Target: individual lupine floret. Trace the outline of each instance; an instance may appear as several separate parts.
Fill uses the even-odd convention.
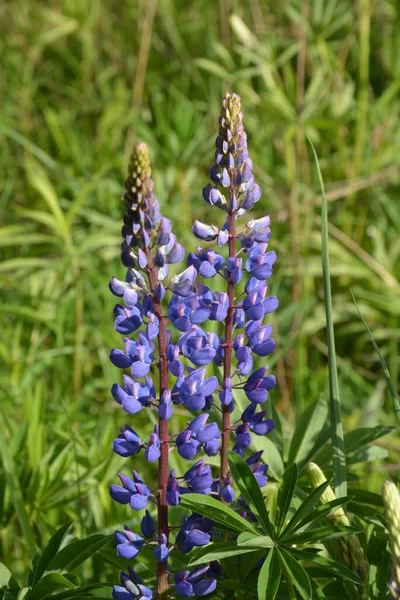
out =
[[[149,405],[149,401],[154,398],[155,394],[153,383],[149,376],[144,383],[135,382],[131,377],[123,374],[124,388],[118,384],[113,384],[111,391],[112,394],[117,403],[121,405],[124,410],[129,414],[135,414],[140,411],[144,407]]]
[[[140,438],[136,432],[128,424],[124,426],[126,427],[120,429],[120,433],[114,441],[113,446],[113,450],[119,455],[123,457],[129,457],[134,455],[138,453],[142,447],[142,443]]]
[[[276,345],[274,339],[270,337],[272,332],[272,328],[270,324],[263,326],[261,325],[261,321],[250,321],[245,325],[245,329],[250,346],[253,352],[259,356],[266,356],[270,354],[274,351]]]
[[[196,219],[192,227],[192,231],[195,236],[199,239],[205,241],[212,241],[216,239],[219,233],[219,229],[213,225],[208,225]]]
[[[180,502],[180,494],[178,481],[175,475],[175,471],[176,470],[172,469],[169,475],[167,485],[167,492],[166,497],[167,501],[170,506],[177,506]]]
[[[181,596],[186,597],[203,596],[209,594],[215,590],[216,586],[216,579],[205,579],[209,571],[209,566],[204,567],[197,567],[192,572],[188,571],[180,571],[174,575],[175,587],[176,592]]]
[[[257,403],[251,403],[245,410],[242,414],[242,420],[244,424],[248,424],[250,430],[257,435],[261,436],[266,435],[271,432],[274,428],[274,423],[273,419],[264,419],[266,411],[257,412]]]
[[[383,486],[382,491],[383,500],[385,507],[389,533],[389,537],[391,549],[392,575],[389,583],[389,587],[393,600],[400,600],[400,494],[397,486],[394,482],[386,481]]]
[[[154,552],[156,560],[159,561],[163,562],[167,561],[169,554],[169,550],[167,544],[167,537],[165,534],[161,534],[158,539],[158,544]]]
[[[168,310],[168,316],[176,329],[181,332],[187,332],[194,323],[198,325],[203,323],[210,317],[210,309],[198,296],[194,295],[184,298],[174,295],[173,294]]]
[[[141,523],[141,531],[144,537],[148,538],[152,538],[155,535],[156,531],[156,525],[151,515],[147,509],[146,510],[145,514],[143,517]]]
[[[120,576],[120,581],[121,585],[113,587],[113,600],[148,600],[153,598],[152,590],[143,584],[141,580],[135,572],[129,567],[129,574],[122,572]]]
[[[268,400],[268,393],[276,384],[276,380],[275,376],[269,375],[265,377],[268,367],[264,366],[252,373],[247,380],[244,386],[244,390],[248,399],[252,403],[262,404]]]
[[[189,490],[194,493],[200,493],[208,496],[211,492],[211,488],[213,483],[213,479],[210,465],[206,465],[203,459],[200,459],[185,473],[184,478]]]
[[[115,538],[117,545],[117,554],[121,557],[129,560],[135,558],[139,553],[143,545],[144,541],[142,537],[137,534],[133,532],[125,525],[123,532],[115,532]]]
[[[259,487],[263,487],[268,483],[268,478],[266,474],[268,470],[269,465],[261,462],[260,459],[264,451],[260,451],[247,458],[246,462],[250,467],[258,483]]]
[[[122,485],[110,485],[110,496],[116,501],[121,504],[129,504],[132,509],[137,510],[142,510],[147,506],[150,498],[150,491],[136,471],[133,471],[133,480],[120,473],[119,475]]]
[[[232,478],[230,477],[226,477],[223,482],[223,486],[221,492],[221,496],[224,501],[225,502],[229,504],[229,503],[234,502],[233,501],[235,497],[235,492],[232,486]]]
[[[193,325],[188,332],[180,336],[178,344],[183,355],[187,357],[195,366],[204,366],[210,363],[215,356],[219,342],[218,337],[215,333],[205,333],[199,326]]]
[[[248,319],[256,321],[262,319],[267,314],[274,312],[278,306],[278,299],[274,296],[265,297],[268,289],[264,282],[252,277],[247,281],[245,289],[247,294],[243,302],[242,307]]]
[[[212,423],[206,424],[209,416],[206,412],[193,420],[184,431],[179,434],[176,439],[176,445],[179,455],[186,459],[193,459],[198,453],[202,446],[207,455],[214,456],[218,453],[221,435],[218,427],[216,423]]]
[[[157,461],[160,456],[160,445],[159,430],[158,425],[155,425],[154,432],[150,434],[150,439],[145,451],[145,457],[147,461],[151,463]]]
[[[205,278],[211,278],[215,276],[217,272],[221,270],[224,266],[224,258],[213,250],[212,248],[205,250],[200,247],[197,247],[197,254],[192,252],[188,257],[188,264],[193,266],[200,275]]]
[[[183,402],[188,409],[196,411],[204,408],[206,403],[206,398],[212,395],[216,390],[218,386],[218,381],[216,377],[205,378],[206,368],[199,368],[190,371],[189,375],[185,378],[181,379],[178,384],[174,389],[177,390],[174,399],[174,403],[179,404]]]
[[[249,272],[251,276],[259,280],[267,280],[272,274],[272,267],[276,260],[276,254],[272,251],[265,253],[268,244],[256,244],[248,253],[248,257],[245,264],[245,269]]]
[[[118,349],[113,349],[110,354],[110,361],[116,366],[123,369],[131,367],[131,373],[134,378],[141,378],[148,374],[149,370],[154,358],[154,343],[146,337],[145,333],[139,332],[137,336],[138,340],[128,338],[124,338],[125,353]]]
[[[114,326],[117,332],[124,335],[128,335],[136,331],[141,325],[143,321],[140,309],[136,306],[126,306],[116,305],[114,308],[114,313],[115,319]]]
[[[190,516],[185,516],[184,519],[183,524],[176,538],[176,542],[177,546],[182,553],[188,553],[195,547],[199,547],[207,545],[211,539],[211,531],[214,526],[214,522],[206,517],[203,517],[195,513]]]

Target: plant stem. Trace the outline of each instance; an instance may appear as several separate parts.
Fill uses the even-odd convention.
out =
[[[168,465],[169,443],[168,420],[159,418],[160,457],[158,463],[159,468],[158,473],[159,477],[158,482],[158,535],[164,534],[168,537],[169,532],[168,517],[168,506],[166,498],[168,477]],[[153,258],[150,250],[146,250],[146,254],[148,263],[148,272],[151,289],[153,296],[154,308],[154,312],[159,321],[158,347],[159,349],[159,367],[160,397],[168,387],[168,376],[167,343],[165,318],[163,314],[161,302],[156,298],[154,294],[157,283],[157,277],[153,262]],[[167,561],[157,561],[157,596],[158,600],[166,600],[168,596],[168,584]]]
[[[233,346],[232,342],[233,326],[234,302],[234,283],[229,275],[227,288],[228,302],[228,310],[225,325],[225,348],[223,370],[223,374],[224,380],[231,376],[232,350]],[[230,442],[230,406],[222,406],[223,417],[222,428],[221,468],[221,490],[223,485],[224,480],[228,475],[229,470],[228,461],[228,453]],[[236,233],[235,231],[236,217],[235,212],[231,211],[228,218],[229,233],[229,257],[235,257],[236,251],[235,237]],[[235,190],[233,184],[230,189],[231,202],[232,207],[232,197]]]

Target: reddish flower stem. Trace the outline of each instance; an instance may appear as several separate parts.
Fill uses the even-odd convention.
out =
[[[158,463],[159,468],[158,473],[158,535],[164,534],[168,537],[169,532],[168,517],[168,506],[166,498],[168,477],[168,463],[169,443],[168,420],[159,418],[160,457]],[[156,298],[154,293],[157,285],[157,275],[154,267],[153,258],[150,250],[146,250],[146,255],[148,263],[148,274],[154,305],[154,313],[157,317],[159,321],[158,345],[159,349],[159,369],[160,397],[165,390],[168,389],[168,373],[167,344],[166,325],[161,302]],[[168,596],[168,584],[167,561],[157,561],[157,600],[166,600]]]
[[[233,343],[232,345],[233,329],[234,299],[234,284],[229,274],[228,276],[228,284],[227,288],[228,302],[228,310],[225,325],[225,349],[223,367],[223,374],[224,380],[231,376],[232,358]],[[221,491],[224,483],[224,479],[228,476],[229,471],[228,458],[228,452],[230,444],[230,410],[229,406],[223,406],[222,411],[223,415],[222,424],[221,470]],[[236,218],[235,212],[231,212],[228,217],[229,235],[229,257],[235,257],[236,253],[235,232]],[[232,207],[232,196],[234,193],[234,186],[230,188],[231,201]]]

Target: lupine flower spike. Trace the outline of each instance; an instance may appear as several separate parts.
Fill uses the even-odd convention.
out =
[[[400,600],[400,494],[397,485],[390,481],[386,481],[383,485],[382,492],[388,525],[391,550],[392,570],[392,576],[389,585],[390,592],[393,600]]]
[[[239,95],[227,94],[223,100],[216,145],[215,162],[210,171],[211,183],[203,189],[203,198],[212,206],[226,212],[226,220],[221,228],[195,221],[193,232],[197,239],[217,243],[221,250],[199,247],[188,255],[187,268],[169,278],[169,265],[182,261],[185,252],[173,233],[170,221],[161,215],[159,204],[154,193],[147,145],[137,144],[131,157],[124,201],[125,211],[121,260],[127,271],[125,282],[112,277],[109,290],[120,299],[114,310],[115,328],[123,337],[123,349],[111,350],[110,361],[124,371],[122,384],[114,384],[111,391],[115,400],[132,419],[141,411],[155,410],[159,420],[150,434],[141,435],[131,421],[122,427],[113,444],[114,451],[122,458],[134,461],[142,450],[147,462],[158,463],[158,486],[149,486],[135,469],[132,474],[119,473],[120,483],[111,485],[110,492],[112,498],[136,511],[145,510],[139,533],[127,527],[115,534],[118,555],[133,560],[145,544],[153,549],[157,567],[156,599],[167,600],[170,592],[184,597],[203,596],[214,591],[223,570],[216,561],[189,571],[172,574],[167,562],[172,551],[190,552],[193,548],[206,545],[216,533],[213,521],[194,514],[186,516],[182,525],[170,527],[167,508],[179,505],[183,493],[215,494],[225,503],[235,502],[235,490],[228,466],[228,451],[232,443],[233,450],[245,458],[261,488],[266,484],[268,466],[260,462],[262,451],[251,455],[252,435],[267,435],[275,425],[262,408],[276,379],[267,373],[267,366],[253,370],[253,356],[267,357],[275,347],[270,325],[263,324],[263,318],[277,308],[277,298],[268,295],[267,282],[276,258],[274,252],[268,251],[270,217],[249,220],[239,227],[236,221],[260,199],[261,190],[254,180],[242,118]],[[117,600],[153,598],[153,591],[143,584],[133,570],[121,575],[121,585],[114,587],[113,598]],[[187,426],[177,435],[170,439],[168,424],[176,405],[188,411]],[[170,449],[192,463],[183,475],[169,468],[168,458]],[[235,407],[235,391],[242,388],[250,402],[237,421],[230,423]],[[210,415],[217,398],[223,415],[222,434]],[[214,474],[203,458],[220,453],[220,472]],[[207,375],[207,367],[213,362],[222,369],[221,378]],[[221,335],[207,331],[206,321],[221,323]],[[217,281],[217,275],[226,289],[212,291],[207,280]],[[239,496],[236,508],[253,518],[244,500]],[[249,276],[244,288],[236,289],[246,271]],[[157,523],[149,510],[153,501],[157,507]],[[169,298],[167,311],[162,306],[167,293]],[[175,540],[169,539],[178,528]]]
[[[358,574],[364,584],[358,587],[358,591],[360,600],[368,600],[369,570],[369,564],[356,534],[351,534],[335,539],[339,557],[342,563]],[[307,474],[311,486],[314,490],[327,481],[326,477],[320,468],[314,463],[310,463],[307,468]],[[330,521],[336,525],[349,526],[350,522],[342,508],[340,507],[334,509],[329,517]],[[320,502],[322,505],[337,499],[330,485],[329,485],[320,498]]]

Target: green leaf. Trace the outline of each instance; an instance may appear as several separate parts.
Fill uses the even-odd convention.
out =
[[[0,563],[0,589],[8,586],[8,584],[12,576],[11,572],[8,569],[3,563]]]
[[[240,547],[268,548],[275,546],[273,540],[268,536],[255,536],[247,533],[243,533],[237,538],[237,542]]]
[[[351,534],[359,533],[361,531],[354,527],[349,526],[329,525],[327,526],[323,526],[290,536],[289,538],[285,538],[284,543],[291,545],[297,544],[295,545],[310,543],[314,543],[333,538],[345,536]]]
[[[295,529],[295,530],[300,529],[309,523],[314,522],[318,519],[329,516],[333,509],[336,508],[341,507],[345,504],[351,500],[351,496],[347,496],[333,500],[325,504],[321,505],[316,508],[299,522]]]
[[[298,423],[292,438],[289,451],[288,464],[296,462],[300,470],[306,464],[325,443],[329,438],[329,429],[326,424],[328,419],[328,406],[324,398],[321,396],[307,407],[300,416]]]
[[[331,442],[335,489],[335,495],[339,498],[347,495],[346,461],[343,434],[339,389],[335,344],[330,273],[329,248],[328,221],[328,207],[323,179],[316,150],[306,130],[301,126],[311,147],[315,161],[321,192],[322,201],[321,206],[321,217],[322,265],[327,336],[328,354],[329,392],[329,400],[331,427]]]
[[[297,590],[303,600],[310,600],[312,593],[311,584],[308,576],[305,570],[297,560],[286,550],[281,547],[276,551],[278,551],[282,569],[286,579],[289,578],[290,582]]]
[[[229,464],[232,475],[243,496],[254,514],[256,515],[260,523],[264,528],[267,534],[272,538],[274,537],[274,532],[262,494],[258,484],[250,468],[245,461],[236,453],[229,451]]]
[[[246,531],[255,534],[256,532],[255,528],[249,522],[244,519],[229,507],[211,497],[200,494],[186,494],[181,497],[181,501],[180,505],[211,519],[222,525],[228,530],[240,533]]]
[[[281,535],[280,539],[285,539],[290,533],[296,529],[299,522],[303,519],[311,512],[318,502],[320,498],[324,492],[330,484],[330,482],[326,481],[317,488],[312,491],[300,506],[297,510],[288,524]]]
[[[41,578],[33,588],[30,596],[30,600],[41,600],[54,593],[55,591],[66,588],[74,588],[75,584],[73,583],[67,578],[59,573],[48,573]]]
[[[257,584],[258,596],[258,600],[274,600],[276,596],[279,586],[281,577],[281,573],[278,554],[274,548],[269,553],[260,571]]]
[[[354,583],[358,584],[362,583],[357,574],[342,564],[334,560],[306,550],[301,550],[291,549],[291,553],[294,557],[311,563],[323,568],[339,577],[341,579],[345,578]]]
[[[279,534],[283,526],[291,504],[296,487],[298,478],[298,468],[296,463],[292,463],[285,471],[280,485],[277,498],[276,513],[275,526],[278,534]]]
[[[32,587],[41,578],[47,567],[54,558],[58,552],[62,543],[69,531],[72,525],[72,521],[56,531],[50,539],[48,543],[43,550],[40,556],[34,571],[32,583]]]
[[[209,544],[206,546],[195,552],[189,563],[189,566],[194,566],[214,560],[219,560],[257,551],[259,548],[251,547],[241,547],[235,542],[229,542],[225,541],[222,543],[217,543]]]
[[[61,549],[48,566],[46,570],[51,571],[69,572],[72,571],[102,548],[108,545],[113,540],[114,536],[112,534],[107,536],[101,535],[94,535],[84,539],[75,541]]]

